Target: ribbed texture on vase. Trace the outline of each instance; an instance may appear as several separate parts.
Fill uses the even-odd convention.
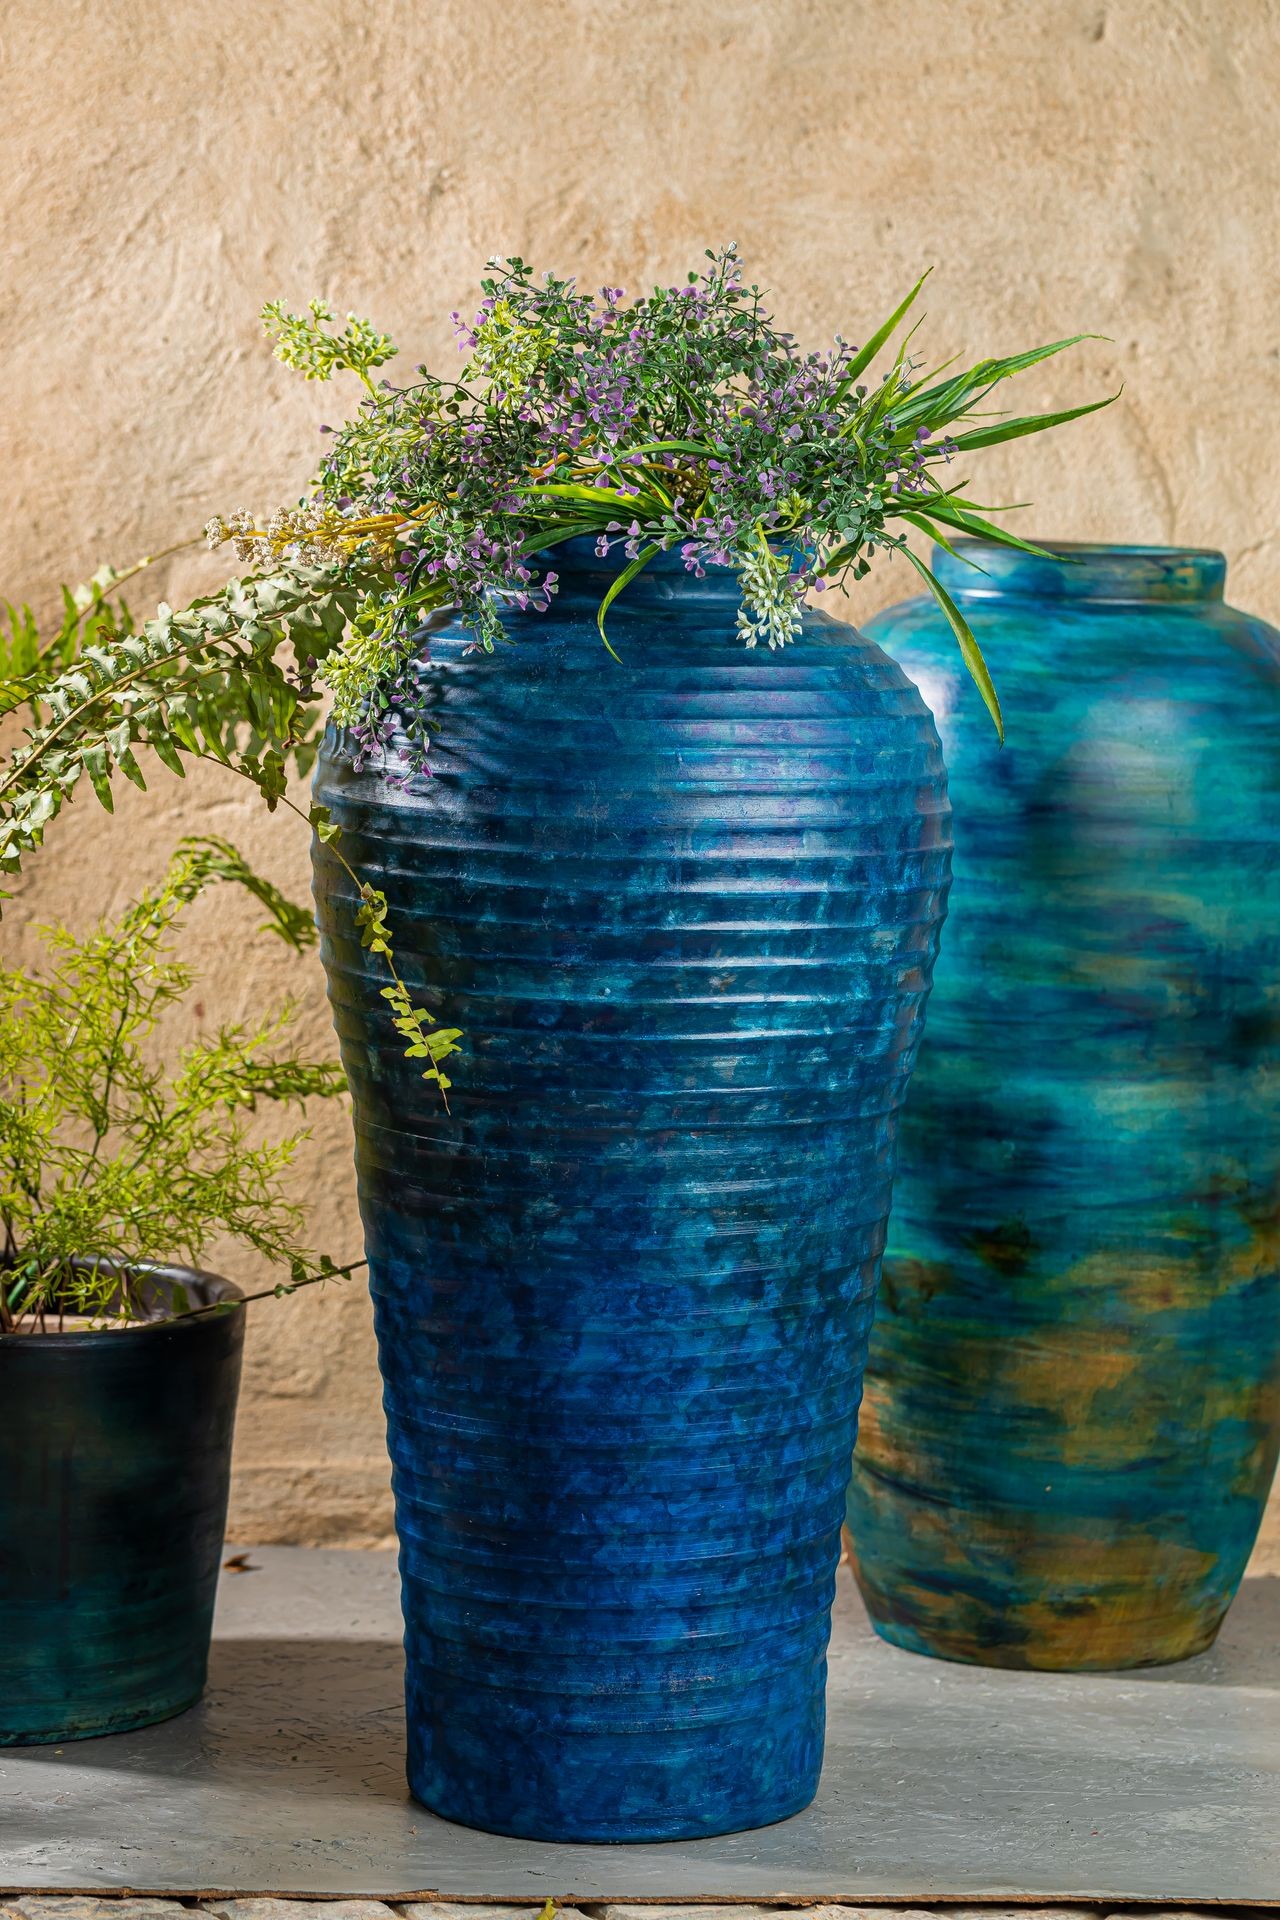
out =
[[[899,1181],[848,1511],[857,1573],[872,1616],[884,1636],[915,1651],[998,1665],[1077,1669],[1135,1666],[1194,1655],[1211,1642],[1244,1570],[1263,1512],[1280,1436],[1280,637],[1222,603],[1222,555],[1189,550],[1065,548],[1053,560],[980,554],[986,573],[945,563],[1001,687],[1009,744],[997,749],[957,672],[949,632],[924,600],[892,610],[872,624],[933,704],[945,744],[956,812],[956,882],[926,1046],[904,1121]]]
[[[436,635],[422,684],[441,722],[433,776],[395,787],[396,763],[357,775],[331,738],[316,777],[350,861],[388,891],[398,962],[417,993],[467,1034],[449,1106],[402,1061],[378,991],[385,982],[352,928],[350,883],[325,848],[316,848],[318,910],[334,1015],[354,1093],[359,1180],[382,1365],[404,1579],[410,1786],[430,1807],[465,1823],[543,1838],[619,1840],[708,1834],[772,1822],[809,1801],[821,1766],[825,1657],[842,1507],[893,1171],[896,1118],[920,1035],[947,883],[950,831],[938,740],[922,701],[899,670],[849,628],[811,614],[801,641],[780,655],[746,653],[734,632],[731,583],[685,583],[665,560],[609,616],[620,667],[600,647],[592,593],[569,556],[561,605],[511,626],[519,644],[499,658],[463,657],[459,634]]]

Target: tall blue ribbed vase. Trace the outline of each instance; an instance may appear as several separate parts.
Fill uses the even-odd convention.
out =
[[[379,992],[386,980],[354,930],[352,885],[327,848],[316,846],[316,897],[334,1016],[353,1092],[359,1179],[392,1459],[406,1626],[409,1786],[437,1813],[494,1831],[547,1839],[621,1841],[706,1835],[764,1825],[800,1810],[815,1793],[823,1748],[825,1661],[843,1504],[894,1168],[896,1120],[920,1038],[949,875],[950,822],[937,732],[915,688],[877,646],[818,612],[783,653],[747,652],[735,631],[736,580],[717,569],[698,582],[669,554],[643,572],[610,612],[611,659],[596,634],[595,608],[618,568],[580,540],[556,553],[561,592],[547,616],[513,615],[511,650],[467,657],[461,629],[434,635],[421,689],[440,722],[433,776],[404,777],[398,749],[360,773],[330,735],[315,781],[354,867],[388,892],[398,964],[415,992],[467,1034],[447,1112],[403,1056]]]
[[[1197,1654],[1212,1641],[1250,1557],[1280,1447],[1280,634],[1224,602],[1225,561],[1213,551],[1068,546],[1049,558],[971,547],[982,572],[942,553],[936,566],[971,621],[1003,696],[1009,743],[1001,749],[963,679],[945,621],[924,598],[887,611],[872,625],[933,705],[946,749],[955,815],[955,886],[926,1045],[902,1127],[901,1168],[849,1505],[856,1569],[875,1624],[890,1641],[922,1653],[1005,1666],[1078,1669],[1140,1666]]]

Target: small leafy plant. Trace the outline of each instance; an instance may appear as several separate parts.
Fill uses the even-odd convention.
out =
[[[194,1265],[215,1235],[229,1235],[290,1272],[275,1294],[353,1270],[311,1255],[299,1240],[303,1218],[282,1184],[305,1129],[264,1145],[250,1142],[244,1121],[263,1103],[287,1105],[337,1097],[346,1085],[340,1066],[281,1050],[291,1017],[289,1007],[250,1026],[226,1026],[188,1041],[169,1062],[155,1058],[156,1026],[167,1009],[185,1000],[195,981],[172,944],[184,910],[210,883],[229,882],[248,890],[268,911],[265,927],[298,950],[315,942],[312,918],[251,869],[231,844],[212,838],[181,842],[161,883],[132,905],[114,925],[99,924],[81,939],[60,927],[41,929],[49,963],[40,973],[0,967],[0,1332],[70,1314],[128,1319],[139,1310],[136,1281],[146,1263],[178,1259]]]

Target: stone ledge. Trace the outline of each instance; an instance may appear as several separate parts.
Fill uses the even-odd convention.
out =
[[[0,1920],[538,1920],[545,1906],[539,1901],[471,1902],[443,1899],[404,1901],[274,1896],[211,1899],[41,1893],[0,1898]],[[657,1902],[583,1902],[581,1906],[555,1905],[555,1920],[1222,1920],[1222,1909],[1166,1906],[1117,1907],[1104,1902],[1049,1906],[980,1904],[924,1906],[887,1902],[870,1906],[847,1902],[773,1903]],[[1269,1915],[1273,1909],[1232,1907],[1232,1915]]]

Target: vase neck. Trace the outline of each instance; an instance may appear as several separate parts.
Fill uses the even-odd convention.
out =
[[[977,540],[958,540],[953,554],[935,548],[932,565],[938,578],[954,597],[969,601],[1017,595],[1045,599],[1165,604],[1222,601],[1227,563],[1222,553],[1212,550],[1056,542],[1038,543],[1047,549],[1044,557]]]
[[[625,587],[622,598],[629,609],[665,606],[677,600],[683,605],[702,601],[731,609],[739,603],[741,588],[733,568],[707,565],[702,578],[687,568],[679,544],[666,551],[657,553]],[[626,534],[611,534],[608,555],[598,555],[594,536],[575,537],[544,550],[528,565],[557,572],[557,603],[577,609],[589,602],[592,614],[631,561],[625,550]]]

